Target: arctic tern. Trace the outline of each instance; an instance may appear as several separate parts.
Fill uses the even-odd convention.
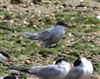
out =
[[[91,79],[91,78],[93,71],[93,66],[91,62],[92,61],[90,61],[84,57],[79,57],[76,61],[75,59],[74,65],[70,70],[66,77],[63,79]]]
[[[37,40],[41,41],[43,45],[48,46],[50,46],[54,44],[58,44],[56,43],[59,42],[63,37],[65,33],[65,28],[67,27],[68,29],[69,25],[67,24],[66,24],[62,21],[58,21],[54,26],[46,29],[45,30],[33,33],[23,32],[20,33],[20,35],[27,39],[33,40]]]
[[[55,64],[48,65],[42,66],[38,66],[29,68],[25,67],[20,67],[12,66],[14,67],[9,67],[9,69],[17,70],[25,73],[31,74],[43,79],[63,79],[68,73],[70,71],[71,65],[69,62],[64,59],[60,59],[58,60],[57,60]]]

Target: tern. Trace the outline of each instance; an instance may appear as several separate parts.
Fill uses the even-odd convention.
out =
[[[92,61],[90,61],[84,57],[79,57],[76,61],[75,59],[74,65],[70,70],[68,74],[64,79],[91,79],[91,78],[93,71],[93,66],[91,62]]]
[[[54,26],[46,29],[45,30],[34,33],[22,32],[21,31],[20,35],[27,39],[33,40],[37,40],[41,41],[43,45],[48,46],[50,46],[54,44],[58,44],[56,43],[59,42],[63,37],[65,33],[65,28],[68,27],[69,27],[69,25],[64,23],[63,21],[58,21]]]
[[[60,59],[55,62],[55,64],[48,65],[42,66],[38,66],[29,68],[25,67],[20,67],[12,66],[14,67],[9,67],[9,69],[17,70],[22,72],[34,75],[42,79],[62,79],[67,75],[71,68],[71,64],[67,61],[65,60],[67,59],[62,58],[64,59]]]

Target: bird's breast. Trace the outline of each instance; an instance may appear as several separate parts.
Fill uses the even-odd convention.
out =
[[[84,68],[84,72],[80,78],[78,79],[91,79],[92,73],[92,72],[88,70],[90,68],[86,69],[88,68]]]

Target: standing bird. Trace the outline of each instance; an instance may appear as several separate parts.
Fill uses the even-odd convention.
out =
[[[19,34],[25,38],[32,40],[38,40],[42,42],[43,44],[43,45],[47,46],[51,46],[53,44],[57,44],[57,42],[59,42],[63,37],[65,33],[64,29],[65,31],[65,27],[70,27],[68,25],[61,21],[57,22],[54,26],[54,27],[49,28],[39,32],[34,33],[22,32]]]
[[[76,61],[75,59],[74,66],[75,67],[72,67],[68,74],[64,79],[91,79],[91,78],[93,71],[93,67],[91,61],[90,61],[83,57],[78,58]]]
[[[2,51],[0,51],[0,62],[6,61],[7,62],[13,61],[10,56],[6,53]]]
[[[56,61],[55,64],[43,66],[38,66],[30,68],[22,67],[18,67],[12,66],[14,67],[9,67],[9,69],[17,70],[23,72],[31,74],[43,79],[62,79],[67,75],[70,70],[71,66],[69,62],[67,61],[65,60],[67,59],[60,59]]]

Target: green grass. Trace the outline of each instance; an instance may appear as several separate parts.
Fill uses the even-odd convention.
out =
[[[84,55],[82,56],[91,56],[96,55],[96,56],[100,55],[100,44],[99,46],[96,44],[91,41],[93,41],[92,38],[89,42],[86,37],[90,37],[91,39],[91,35],[89,36],[88,33],[99,32],[100,30],[99,23],[100,25],[100,20],[96,19],[97,18],[92,17],[88,14],[84,13],[80,13],[80,14],[77,12],[73,14],[74,13],[66,12],[58,12],[54,14],[56,15],[49,17],[44,15],[40,16],[41,19],[43,19],[39,22],[37,18],[35,18],[32,20],[32,24],[37,26],[38,29],[35,29],[31,24],[27,25],[14,25],[9,22],[10,19],[19,18],[17,19],[23,20],[26,18],[31,18],[31,16],[29,17],[27,13],[20,13],[20,14],[12,12],[5,11],[1,10],[3,11],[0,11],[0,16],[2,16],[8,18],[6,22],[5,23],[5,19],[1,22],[0,23],[0,49],[1,49],[7,52],[18,61],[14,63],[18,65],[24,65],[21,60],[25,61],[25,59],[30,58],[31,58],[34,63],[34,60],[38,60],[39,59],[35,59],[40,57],[41,60],[45,59],[43,62],[45,63],[37,62],[35,63],[48,64],[44,62],[46,61],[50,61],[52,59],[53,61],[55,58],[59,58],[60,56],[64,56],[68,58],[69,60],[73,62],[73,61],[76,57],[77,53],[76,55],[75,50],[79,53]],[[38,42],[37,41],[33,41],[25,39],[19,36],[19,32],[24,32],[22,31],[29,32],[35,32],[41,30],[41,28],[47,28],[49,24],[50,25],[56,22],[57,19],[58,20],[64,20],[65,22],[69,22],[76,23],[75,27],[69,28],[71,29],[66,29],[66,37],[59,42],[57,47],[53,48],[47,48],[42,46],[38,46]],[[73,35],[73,39],[80,39],[80,41],[76,42],[77,40],[74,41],[75,43],[68,47],[66,41],[70,41],[66,39],[70,36],[67,36],[67,33],[71,33]],[[94,69],[94,73],[100,73],[100,63],[97,61],[93,61]],[[7,73],[6,69],[2,68],[0,68],[0,75]],[[55,20],[51,20],[53,19],[50,17],[55,17],[56,20]],[[100,38],[100,36],[97,34],[96,38]],[[81,38],[85,36],[85,40],[81,39]],[[42,21],[45,24],[40,25]],[[87,28],[87,25],[89,25],[89,29],[85,29]],[[36,20],[39,23],[35,23]],[[83,23],[85,27],[82,26]],[[36,17],[38,16],[36,15],[35,15]],[[3,67],[2,64],[1,67]],[[93,24],[94,26],[91,25]],[[49,58],[50,60],[48,60]],[[23,79],[25,79],[24,77]]]

